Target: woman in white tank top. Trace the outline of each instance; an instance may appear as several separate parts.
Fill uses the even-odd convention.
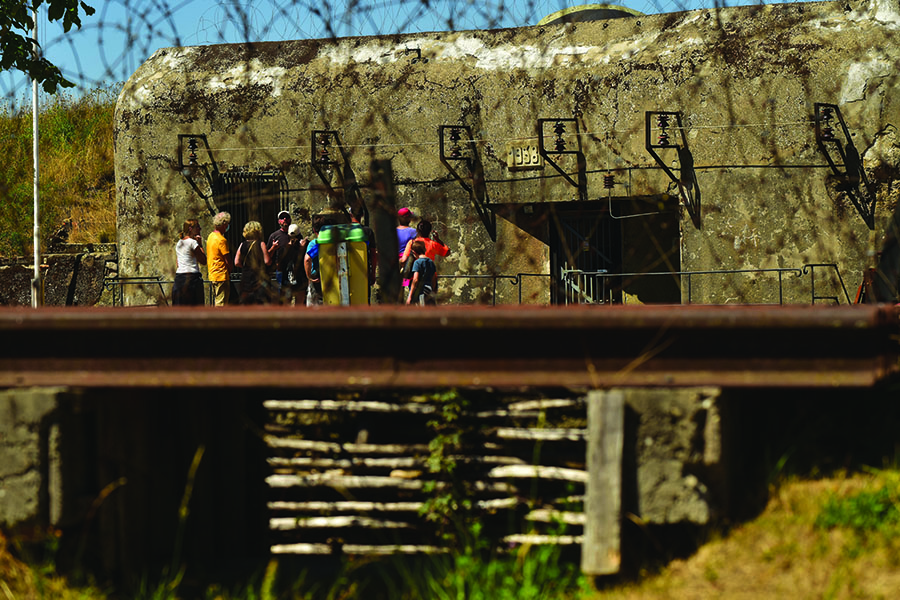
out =
[[[201,229],[196,219],[189,219],[184,222],[181,236],[175,247],[177,266],[172,293],[172,305],[204,305],[204,294],[202,278],[199,265],[206,265],[206,255],[201,244]]]

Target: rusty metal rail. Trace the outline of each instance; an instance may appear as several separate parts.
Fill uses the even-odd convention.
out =
[[[0,387],[44,386],[123,387],[228,387],[324,389],[474,387],[521,388],[601,388],[617,386],[683,386],[764,387],[871,386],[895,377],[900,369],[900,311],[894,306],[709,306],[527,307],[378,307],[297,309],[269,307],[110,309],[0,309]]]

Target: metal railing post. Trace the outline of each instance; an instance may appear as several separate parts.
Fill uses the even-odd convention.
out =
[[[687,303],[688,305],[692,304],[692,280],[691,273],[687,273],[688,290],[687,299]]]
[[[811,279],[811,304],[815,304],[816,300],[821,299],[831,300],[840,305],[840,301],[837,296],[818,297],[815,291],[815,271],[816,267],[823,267],[832,269],[834,271],[848,304],[852,304],[850,297],[836,263],[812,263],[803,265],[803,273],[809,272]]]
[[[783,275],[781,271],[778,272],[779,288],[779,305],[783,305]]]

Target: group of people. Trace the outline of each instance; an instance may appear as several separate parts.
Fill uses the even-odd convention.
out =
[[[450,248],[442,241],[429,220],[420,219],[415,228],[410,225],[415,216],[408,208],[401,208],[398,212],[398,224],[397,229],[400,269],[403,277],[402,286],[405,304],[436,305],[437,271],[435,260],[438,256],[446,257],[450,252]]]
[[[235,266],[241,270],[237,301],[241,304],[281,303],[312,306],[324,302],[318,268],[318,245],[316,237],[320,228],[328,224],[317,216],[312,223],[313,235],[309,238],[304,237],[288,211],[282,211],[277,216],[278,228],[264,241],[262,225],[256,221],[247,222],[243,229],[243,240],[232,257],[226,236],[231,224],[231,215],[222,211],[213,218],[213,230],[208,237],[205,252],[202,243],[201,228],[196,218],[185,221],[175,248],[177,267],[172,293],[172,305],[204,305],[204,291],[200,265],[207,265],[214,306],[223,306],[231,303],[231,274]],[[415,228],[410,225],[415,216],[407,207],[398,211],[398,260],[403,279],[403,299],[406,304],[434,305],[437,288],[437,269],[434,261],[437,256],[447,256],[450,251],[426,219],[421,219]],[[368,242],[369,284],[374,283],[377,258],[373,230],[364,226]],[[360,215],[353,214],[351,219],[358,224]],[[274,267],[274,280],[269,276]]]
[[[172,305],[204,305],[204,292],[200,265],[207,265],[213,304],[221,307],[232,302],[231,274],[235,266],[242,270],[238,287],[239,297],[237,301],[242,304],[260,304],[272,302],[292,302],[305,303],[307,295],[307,280],[303,266],[307,240],[301,235],[299,226],[292,224],[291,214],[283,210],[278,216],[279,227],[264,241],[262,225],[257,221],[249,221],[243,228],[243,240],[232,257],[226,236],[231,224],[231,214],[222,211],[213,218],[214,231],[208,235],[205,252],[202,245],[201,227],[196,219],[186,220],[175,249],[177,266],[172,295]],[[273,283],[269,274],[274,264],[275,278]]]

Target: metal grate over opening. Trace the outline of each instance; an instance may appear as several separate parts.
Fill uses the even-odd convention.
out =
[[[280,170],[273,171],[230,171],[219,175],[213,182],[213,195],[218,210],[229,212],[232,218],[231,227],[226,235],[230,248],[236,249],[243,239],[242,231],[243,225],[250,221],[257,221],[262,224],[265,240],[277,226],[277,213],[288,208],[288,187],[286,178]]]

